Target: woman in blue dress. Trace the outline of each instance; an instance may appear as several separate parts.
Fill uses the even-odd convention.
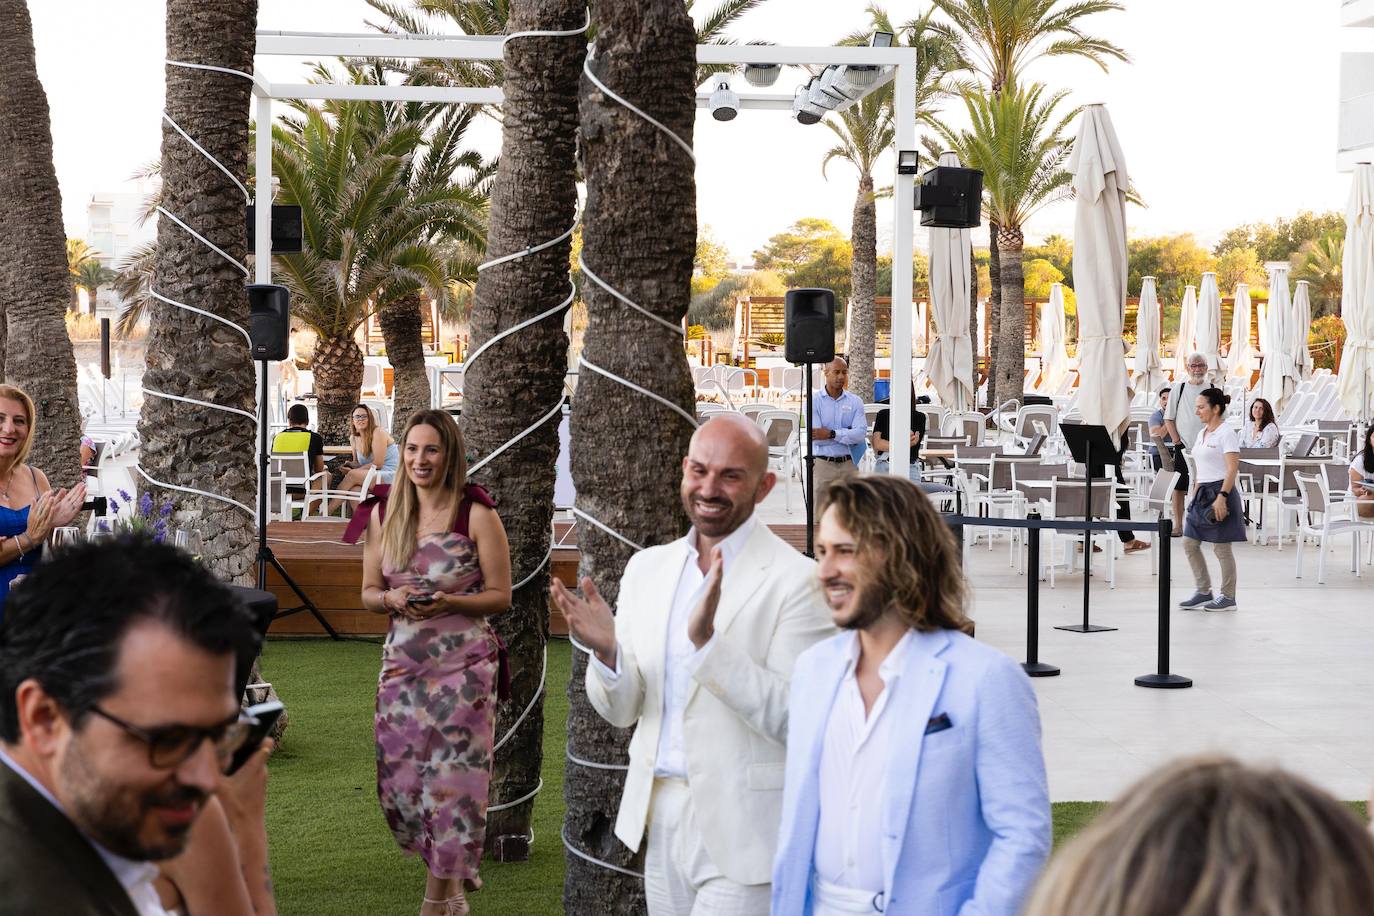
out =
[[[391,484],[399,464],[399,448],[387,430],[377,424],[376,415],[368,405],[359,403],[352,410],[350,443],[353,453],[353,461],[345,465],[349,468],[337,489],[348,491],[360,489],[370,467],[377,471],[373,483]]]
[[[0,384],[0,619],[3,619],[4,602],[15,578],[29,572],[40,557],[42,544],[53,529],[70,523],[79,511],[85,498],[85,485],[81,484],[70,490],[53,490],[42,471],[25,464],[32,443],[34,409],[30,397],[18,387]]]

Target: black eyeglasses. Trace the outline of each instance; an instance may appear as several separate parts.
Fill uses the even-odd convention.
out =
[[[127,722],[97,707],[92,705],[91,711],[148,745],[150,765],[158,769],[172,769],[187,761],[207,739],[213,746],[222,769],[228,766],[233,756],[243,745],[251,733],[252,720],[240,713],[230,719],[208,728],[185,725],[175,725],[153,729],[145,729]]]

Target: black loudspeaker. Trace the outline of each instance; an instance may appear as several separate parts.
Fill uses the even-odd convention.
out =
[[[254,360],[284,360],[289,353],[289,292],[284,286],[269,284],[249,284],[247,288],[250,308],[248,329],[251,342],[251,355]]]
[[[914,208],[921,211],[920,225],[928,227],[962,229],[977,228],[981,222],[981,197],[983,186],[983,171],[958,167],[938,166],[926,171],[915,188]]]
[[[297,205],[272,205],[270,219],[271,250],[273,254],[300,253],[303,249],[303,219],[302,208]],[[256,238],[255,205],[250,204],[247,208],[247,246],[250,254],[254,252]]]
[[[834,359],[835,312],[836,308],[834,291],[827,289],[792,289],[785,293],[785,359],[793,364],[828,363]]]

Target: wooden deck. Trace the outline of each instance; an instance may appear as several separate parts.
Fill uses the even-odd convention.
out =
[[[341,521],[324,522],[273,522],[268,527],[269,543],[278,561],[339,633],[354,635],[383,635],[387,628],[387,619],[364,609],[361,604],[362,546],[342,544],[341,538],[346,524]],[[552,573],[567,585],[575,585],[579,561],[575,530],[565,523],[555,527],[559,545],[553,550]],[[269,632],[274,635],[323,635],[324,631],[309,613],[302,612],[275,621]],[[300,601],[275,570],[268,569],[267,587],[277,596],[280,608],[299,606]],[[805,547],[805,525],[772,525],[772,530],[799,551]],[[554,634],[567,634],[566,625],[556,610],[551,608],[550,627]]]

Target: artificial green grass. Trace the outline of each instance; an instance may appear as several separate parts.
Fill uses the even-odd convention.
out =
[[[264,651],[263,671],[290,710],[289,730],[271,763],[267,819],[276,892],[281,916],[320,916],[412,914],[418,911],[424,883],[424,864],[401,854],[385,824],[376,798],[373,717],[380,645],[358,641],[271,640]],[[520,864],[485,863],[481,872],[486,887],[472,898],[474,916],[549,916],[560,912],[565,857],[558,837],[564,810],[561,790],[565,757],[567,704],[566,689],[572,667],[569,643],[554,639],[549,644],[543,772],[544,788],[533,809],[535,839],[529,862]],[[1053,804],[1055,846],[1082,830],[1105,806],[1105,802],[1066,802]],[[1363,818],[1364,803],[1350,805]]]

